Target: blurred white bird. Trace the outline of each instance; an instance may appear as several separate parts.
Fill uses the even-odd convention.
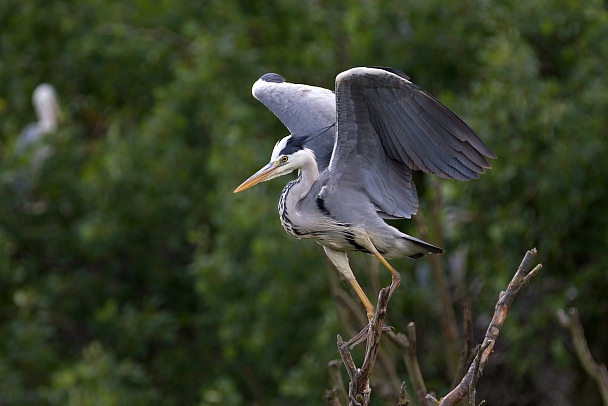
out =
[[[60,115],[59,105],[55,89],[51,84],[44,83],[37,86],[33,92],[32,101],[38,121],[27,125],[18,137],[15,145],[14,152],[17,156],[21,155],[32,145],[36,143],[46,134],[55,132],[57,128]],[[33,152],[33,161],[39,162],[50,155],[49,148],[42,148]]]

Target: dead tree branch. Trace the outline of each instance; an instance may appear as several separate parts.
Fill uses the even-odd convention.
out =
[[[407,370],[407,372],[419,402],[422,405],[426,404],[427,389],[417,357],[416,350],[416,337],[415,326],[413,322],[408,324],[408,333],[409,337],[401,333],[397,334],[392,331],[387,331],[387,337],[402,351],[403,360]]]
[[[355,406],[364,406],[369,405],[371,390],[369,381],[378,353],[380,340],[384,327],[384,321],[386,314],[386,308],[388,303],[390,288],[383,288],[380,292],[377,306],[375,314],[370,323],[363,331],[345,344],[338,334],[338,349],[350,379],[349,388],[349,393],[350,405]],[[367,337],[366,351],[363,363],[361,368],[357,368],[350,353],[351,349],[360,342],[362,337]]]
[[[338,313],[346,332],[345,334],[353,338],[349,343],[352,348],[358,343],[357,337],[363,342],[367,337],[369,332],[367,328],[360,332],[355,326],[360,326],[365,325],[368,321],[364,314],[360,309],[361,305],[350,295],[344,290],[339,281],[339,272],[328,259],[332,292],[336,300]],[[377,356],[374,375],[377,383],[376,394],[384,398],[387,402],[397,401],[397,394],[400,389],[401,381],[397,374],[396,365],[393,359],[385,349],[380,348]],[[339,395],[339,399],[344,405],[348,404],[348,397],[343,397],[341,392],[345,392],[343,384],[338,387],[343,391],[335,393]],[[376,279],[373,285],[380,286],[380,279],[377,274],[377,269],[376,273],[370,272],[372,280]],[[330,373],[334,373],[330,365]],[[339,360],[334,362],[341,363]]]
[[[465,336],[457,373],[454,377],[451,387],[455,387],[464,375],[468,367],[473,360],[474,354],[473,349],[474,345],[473,338],[473,318],[470,306],[466,303],[463,309],[463,320],[464,336]]]
[[[476,384],[477,381],[481,375],[495,344],[508,313],[510,306],[521,288],[533,278],[543,266],[539,264],[529,272],[537,252],[535,248],[526,253],[517,271],[508,286],[506,291],[500,293],[498,302],[495,307],[495,311],[486,333],[480,352],[476,359],[470,366],[467,372],[459,384],[438,403],[439,406],[452,406],[464,398]]]
[[[348,404],[348,396],[345,390],[344,382],[342,376],[340,372],[341,366],[341,362],[338,360],[333,360],[328,363],[328,367],[330,372],[330,376],[333,384],[333,386],[330,392],[333,392],[338,399],[337,404],[344,405]]]
[[[576,354],[580,363],[588,376],[595,380],[599,388],[602,400],[604,405],[608,406],[608,372],[605,365],[600,363],[595,362],[589,348],[585,337],[583,328],[578,311],[574,308],[570,308],[567,315],[563,309],[559,310],[557,316],[561,325],[569,330]]]
[[[404,381],[401,385],[400,393],[398,402],[398,406],[408,406],[410,402],[408,397],[407,394],[405,382]]]
[[[335,388],[324,391],[325,392],[323,398],[327,406],[343,406],[339,399]]]
[[[385,332],[391,341],[401,350],[408,373],[420,405],[452,406],[468,396],[470,405],[475,406],[475,393],[477,383],[492,352],[511,305],[521,288],[531,280],[543,266],[539,264],[531,270],[533,260],[537,253],[535,248],[526,253],[517,271],[505,291],[501,292],[483,342],[478,348],[474,357],[462,379],[454,389],[439,401],[435,397],[428,393],[416,355],[416,340],[415,327],[413,323],[408,324],[408,335],[396,334],[384,325],[387,305],[390,297],[390,287],[381,289],[375,314],[368,326],[345,344],[338,334],[338,349],[350,379],[348,395],[339,392],[342,385],[338,379],[334,379],[334,387],[326,396],[326,404],[337,405],[348,401],[350,406],[368,406],[370,401],[371,391],[369,379],[379,352],[379,344],[382,333]],[[361,368],[357,368],[350,352],[355,346],[366,339],[366,348],[365,357]],[[472,317],[465,309],[465,331],[467,335],[467,347],[471,349],[472,339]],[[400,405],[408,404],[409,400],[403,384],[398,401]],[[461,356],[465,359],[471,357],[472,353],[466,348]],[[334,361],[333,368],[339,376],[337,365]],[[603,373],[607,371],[604,366]]]

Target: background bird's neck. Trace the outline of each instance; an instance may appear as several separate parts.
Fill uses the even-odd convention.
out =
[[[41,128],[43,132],[53,132],[57,129],[58,121],[58,109],[55,101],[50,98],[49,96],[44,99],[39,101],[35,104],[35,108],[38,119],[38,123]]]

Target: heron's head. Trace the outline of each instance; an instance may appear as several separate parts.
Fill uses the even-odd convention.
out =
[[[277,142],[273,150],[270,162],[242,183],[233,193],[237,193],[247,189],[259,183],[290,173],[295,170],[300,168],[314,155],[310,149],[304,148],[301,143],[290,135]]]
[[[61,118],[61,113],[56,92],[53,86],[49,84],[43,83],[36,87],[33,93],[32,100],[39,122],[39,124],[44,132],[54,132],[57,128],[58,122]]]

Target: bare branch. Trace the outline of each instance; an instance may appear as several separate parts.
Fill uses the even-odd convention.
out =
[[[348,293],[341,284],[339,280],[340,273],[336,270],[332,263],[326,257],[330,276],[332,292],[335,298],[340,320],[346,330],[346,334],[353,337],[347,344],[351,350],[357,345],[367,339],[369,334],[369,327],[360,331],[354,327],[364,325],[369,322],[362,311],[360,311],[360,302],[356,302]],[[376,379],[378,379],[379,384],[377,388],[380,395],[388,400],[396,401],[401,381],[397,374],[394,361],[381,347],[376,360],[375,373]],[[375,283],[380,284],[379,277],[373,271],[370,271],[372,279],[376,277]],[[340,399],[344,404],[348,404],[348,399],[345,401],[341,395]],[[376,265],[376,269],[378,260],[371,263]],[[344,385],[339,386],[344,392]],[[383,331],[388,330],[385,326]]]
[[[473,364],[471,364],[467,372],[459,384],[440,401],[439,406],[452,406],[464,398],[470,390],[471,384],[475,384],[480,375],[481,375],[498,337],[512,303],[522,286],[529,282],[541,269],[543,265],[539,264],[531,271],[529,271],[533,260],[537,252],[535,248],[526,253],[517,271],[508,286],[506,291],[500,293],[498,302],[495,307],[495,311],[486,333],[479,356]]]
[[[354,363],[352,356],[347,348],[349,343],[344,343],[342,338],[339,334],[337,337],[337,342],[340,354],[345,365],[348,374],[352,382],[354,374],[356,374],[358,369]]]
[[[426,398],[425,396],[425,401],[428,406],[436,406],[440,403],[439,402],[432,394],[427,394]],[[424,404],[426,403],[421,403]]]
[[[392,286],[380,290],[376,312],[369,325],[345,344],[338,334],[338,348],[350,379],[347,402],[352,406],[369,406],[371,391],[369,380],[379,353],[379,344],[382,333],[385,332],[391,340],[402,352],[408,373],[416,391],[417,397],[421,405],[444,406],[453,406],[468,395],[470,404],[475,406],[475,388],[496,342],[511,305],[522,286],[529,282],[542,268],[541,263],[530,271],[533,259],[536,255],[536,248],[527,252],[514,276],[505,291],[500,293],[491,322],[488,327],[484,341],[477,351],[477,355],[456,387],[438,402],[433,395],[428,394],[416,355],[416,341],[415,326],[412,322],[408,326],[408,337],[402,334],[396,334],[388,328],[384,327],[384,320]],[[362,368],[357,368],[350,353],[353,348],[366,339],[366,351]],[[465,324],[466,346],[461,357],[466,358],[472,343],[472,316],[465,310]],[[335,388],[326,397],[327,403],[340,404]],[[409,404],[404,385],[402,385],[398,405]]]
[[[343,406],[343,403],[341,403],[337,395],[336,387],[325,391],[323,398],[327,406]]]
[[[559,310],[557,316],[561,325],[569,330],[576,354],[583,368],[589,377],[595,380],[599,388],[604,406],[608,406],[608,372],[605,365],[600,363],[595,362],[589,348],[585,337],[583,328],[578,311],[574,308],[570,308],[567,315],[563,309]]]
[[[410,338],[401,333],[397,334],[391,331],[386,333],[388,338],[401,350],[404,362],[406,366],[407,372],[414,389],[420,405],[424,405],[426,402],[427,391],[426,386],[417,357],[416,350],[416,336],[414,323],[408,323],[408,333]]]
[[[383,322],[386,316],[386,309],[389,298],[389,289],[385,288],[380,291],[378,302],[378,308],[371,322],[370,335],[368,339],[368,343],[365,356],[361,370],[361,378],[368,381],[374,366],[379,349],[379,344],[384,325]]]
[[[476,386],[479,378],[481,374],[480,369],[481,355],[485,350],[492,342],[488,342],[483,348],[479,346],[477,349],[477,354],[474,360],[473,366],[474,364],[473,375],[471,381],[469,384],[468,392],[469,398],[469,406],[476,406]]]
[[[349,388],[349,394],[350,404],[354,406],[364,406],[369,405],[371,390],[369,383],[369,379],[375,364],[379,349],[380,338],[384,330],[384,321],[386,314],[386,309],[390,295],[390,287],[381,289],[378,300],[376,311],[370,323],[363,331],[348,342],[344,343],[341,337],[338,334],[338,348],[350,379]],[[362,339],[360,336],[367,337],[366,352],[362,367],[360,369],[356,367],[350,353],[351,348]]]
[[[400,390],[399,400],[398,402],[398,406],[408,406],[410,402],[407,395],[406,386],[405,382],[402,382]]]
[[[328,363],[328,367],[330,372],[330,376],[333,384],[333,388],[332,389],[337,396],[339,400],[339,404],[344,405],[348,404],[348,396],[345,390],[344,382],[341,375],[340,371],[342,363],[338,360],[333,360]]]
[[[473,341],[473,319],[470,306],[466,303],[463,308],[463,320],[465,340],[464,341],[457,373],[454,377],[451,387],[454,387],[461,380],[472,361],[474,344]]]

